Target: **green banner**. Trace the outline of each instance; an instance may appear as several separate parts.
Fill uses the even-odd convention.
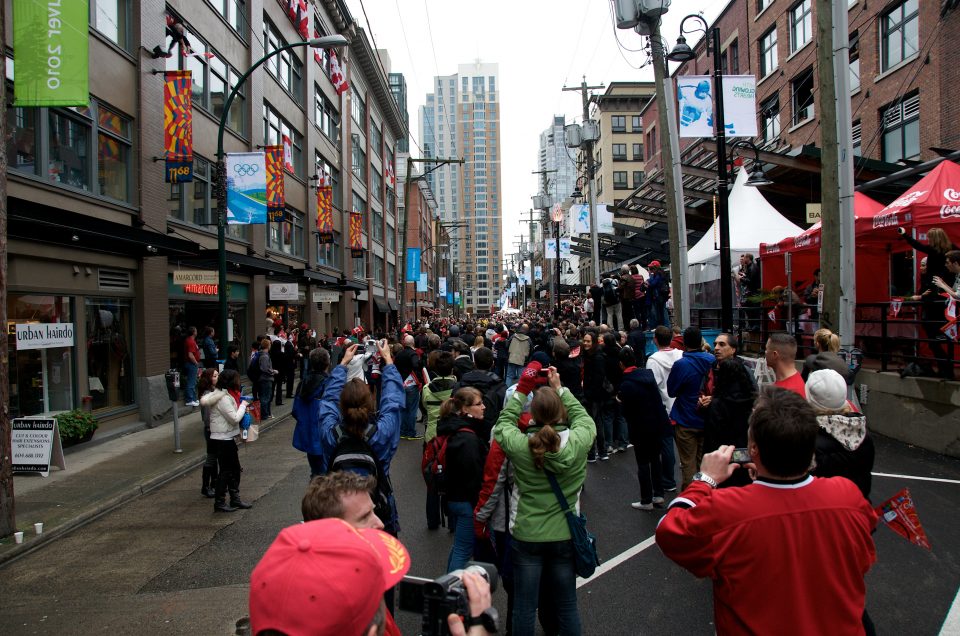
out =
[[[15,65],[14,90],[14,106],[86,106],[89,102],[88,77],[88,51],[89,15],[88,0],[13,0],[14,59]]]

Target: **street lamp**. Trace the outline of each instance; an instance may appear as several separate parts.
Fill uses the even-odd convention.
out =
[[[728,173],[726,157],[725,125],[720,47],[720,31],[718,27],[711,28],[701,16],[693,14],[683,18],[680,25],[680,35],[674,48],[666,57],[671,61],[683,63],[694,59],[696,54],[687,43],[684,34],[700,30],[704,31],[706,42],[706,54],[713,57],[714,97],[713,115],[715,128],[718,182],[718,208],[720,256],[721,330],[732,334],[733,328],[733,292],[731,275],[732,267],[730,245],[728,198]],[[701,22],[703,28],[684,32],[684,24],[690,19]]]
[[[227,118],[233,101],[241,88],[254,71],[270,58],[284,51],[294,48],[308,46],[314,48],[339,48],[347,45],[348,41],[344,36],[337,34],[303,41],[291,43],[277,48],[260,58],[244,73],[239,78],[224,103],[217,134],[217,184],[216,188],[218,225],[218,264],[219,268],[218,291],[220,322],[221,355],[225,355],[230,338],[227,332],[227,313],[228,309],[225,234],[227,222],[226,197],[226,169],[224,147],[224,134]]]
[[[749,140],[738,140],[729,148],[729,163],[732,164],[737,150],[743,148],[749,148],[753,150],[754,157],[749,176],[744,185],[754,187],[766,186],[774,183],[766,176],[762,168],[759,153],[759,149],[756,144]]]

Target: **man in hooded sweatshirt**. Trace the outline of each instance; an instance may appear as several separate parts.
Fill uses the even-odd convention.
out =
[[[532,351],[532,344],[529,335],[529,326],[524,322],[517,333],[516,332],[510,339],[508,347],[508,361],[505,382],[507,386],[511,386],[519,380],[520,374],[530,358]]]
[[[667,380],[675,362],[683,356],[683,351],[672,346],[673,333],[671,329],[661,325],[654,330],[654,339],[658,350],[647,359],[646,368],[653,372],[661,397],[662,402],[668,416],[672,411],[674,399],[668,395],[667,386]],[[663,437],[661,454],[662,476],[665,491],[669,492],[676,491],[675,467],[676,457],[674,446],[674,431],[672,427],[668,434]]]
[[[701,330],[694,325],[684,329],[683,338],[686,350],[681,358],[674,363],[667,381],[668,396],[676,398],[669,417],[676,423],[675,435],[677,448],[681,465],[682,490],[689,486],[702,459],[703,453],[704,419],[698,410],[698,404],[702,386],[716,359],[712,354],[700,351],[702,337]]]

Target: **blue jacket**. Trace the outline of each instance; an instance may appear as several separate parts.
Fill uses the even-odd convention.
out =
[[[683,356],[675,362],[667,379],[668,396],[677,398],[673,406],[670,416],[678,425],[690,428],[699,429],[704,429],[704,421],[697,409],[701,386],[707,374],[716,361],[714,355],[704,352],[684,352]]]
[[[400,421],[401,413],[405,406],[405,396],[402,380],[394,364],[384,366],[382,371],[381,392],[378,417],[376,423],[377,428],[372,438],[368,440],[382,467],[385,474],[389,475],[390,465],[399,445]],[[322,468],[325,473],[327,463],[332,457],[337,445],[335,431],[341,420],[339,401],[341,393],[346,382],[347,368],[339,364],[331,374],[326,383],[320,405],[320,428],[323,463]]]
[[[322,404],[321,398],[327,379],[324,373],[323,379],[316,383],[316,387],[305,396],[298,392],[294,399],[292,413],[296,422],[292,440],[293,447],[303,452],[318,456],[324,454],[321,442],[321,427],[320,412]]]
[[[663,403],[658,385],[652,370],[641,368],[635,368],[632,372],[624,374],[617,396],[621,403],[622,411],[627,421],[642,431],[658,434],[664,436],[671,433],[671,425]]]

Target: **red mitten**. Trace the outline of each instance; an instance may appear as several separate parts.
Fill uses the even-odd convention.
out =
[[[475,536],[480,539],[489,539],[490,534],[489,529],[486,523],[474,519],[474,528]]]
[[[516,391],[525,395],[529,395],[540,383],[540,373],[542,366],[540,362],[532,361],[525,368],[521,374]]]

